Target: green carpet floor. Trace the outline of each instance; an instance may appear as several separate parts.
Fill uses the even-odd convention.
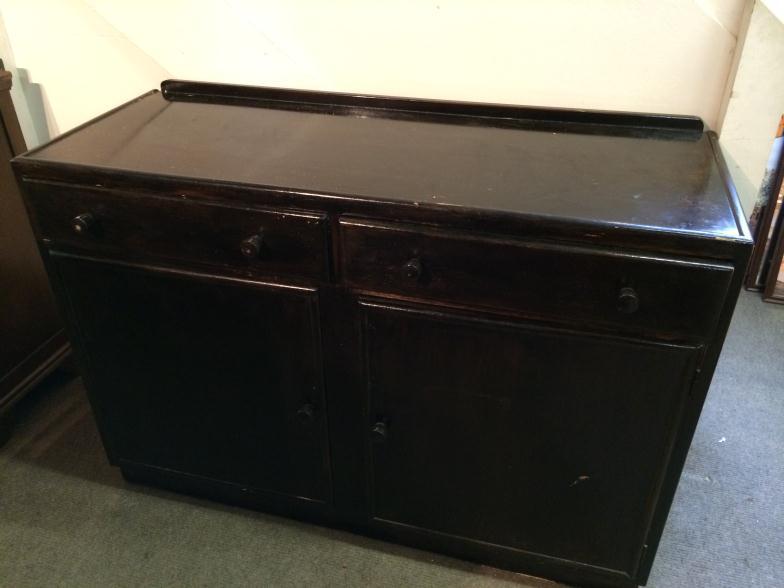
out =
[[[19,424],[11,441],[0,452],[0,586],[12,588],[66,586],[336,586],[546,587],[552,583],[341,532],[126,483],[107,463],[79,380],[56,374],[18,408]],[[784,308],[763,304],[755,294],[743,293],[695,438],[648,585],[655,588],[678,587],[784,587]]]

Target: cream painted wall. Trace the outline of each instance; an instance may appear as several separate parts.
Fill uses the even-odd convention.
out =
[[[168,77],[370,93],[557,106],[696,114],[715,125],[736,42],[745,0],[464,0],[329,0],[0,0],[0,8],[17,68],[25,69],[30,83],[40,85],[48,132],[55,135],[151,88]]]
[[[762,2],[778,20],[784,22],[784,0],[762,0]]]
[[[757,2],[754,7],[721,131],[721,143],[730,169],[747,215],[752,213],[780,117],[784,112],[784,24],[765,4]]]

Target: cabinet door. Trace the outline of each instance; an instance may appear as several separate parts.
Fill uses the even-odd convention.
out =
[[[372,524],[398,533],[436,533],[445,540],[488,543],[632,574],[639,558],[655,496],[692,376],[697,353],[695,348],[580,334],[363,301],[363,347],[368,396],[368,446]]]
[[[111,457],[242,485],[267,492],[325,502],[329,500],[330,484],[316,292],[308,288],[281,286],[167,270],[138,268],[53,254],[50,259],[68,300],[70,318],[85,356],[90,397]]]

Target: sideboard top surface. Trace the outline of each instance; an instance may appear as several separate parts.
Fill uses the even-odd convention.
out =
[[[682,232],[731,239],[747,239],[747,229],[713,138],[696,118],[524,108],[228,86],[164,81],[163,91],[145,95],[23,156],[22,162],[62,164],[146,174],[240,183],[345,197],[405,202],[427,206],[568,219],[573,221]]]

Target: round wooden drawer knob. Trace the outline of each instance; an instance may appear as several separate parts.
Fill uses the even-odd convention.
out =
[[[618,310],[625,314],[631,314],[637,311],[639,307],[639,298],[635,290],[630,287],[622,287],[619,293],[618,300]]]
[[[249,259],[253,259],[258,258],[261,253],[263,244],[263,232],[259,231],[256,235],[249,237],[241,242],[240,247],[240,251],[243,256]]]
[[[84,213],[78,215],[72,219],[72,228],[75,233],[80,234],[84,234],[90,231],[95,225],[95,217],[90,213]]]
[[[385,441],[388,435],[388,429],[387,425],[383,422],[379,421],[374,424],[371,428],[371,434],[374,442],[379,443]]]
[[[312,403],[307,403],[298,409],[297,414],[298,420],[303,424],[309,424],[313,422],[315,418],[315,407]]]
[[[421,277],[423,270],[422,264],[420,258],[413,258],[404,264],[403,269],[404,275],[408,278],[413,280],[417,280]]]

